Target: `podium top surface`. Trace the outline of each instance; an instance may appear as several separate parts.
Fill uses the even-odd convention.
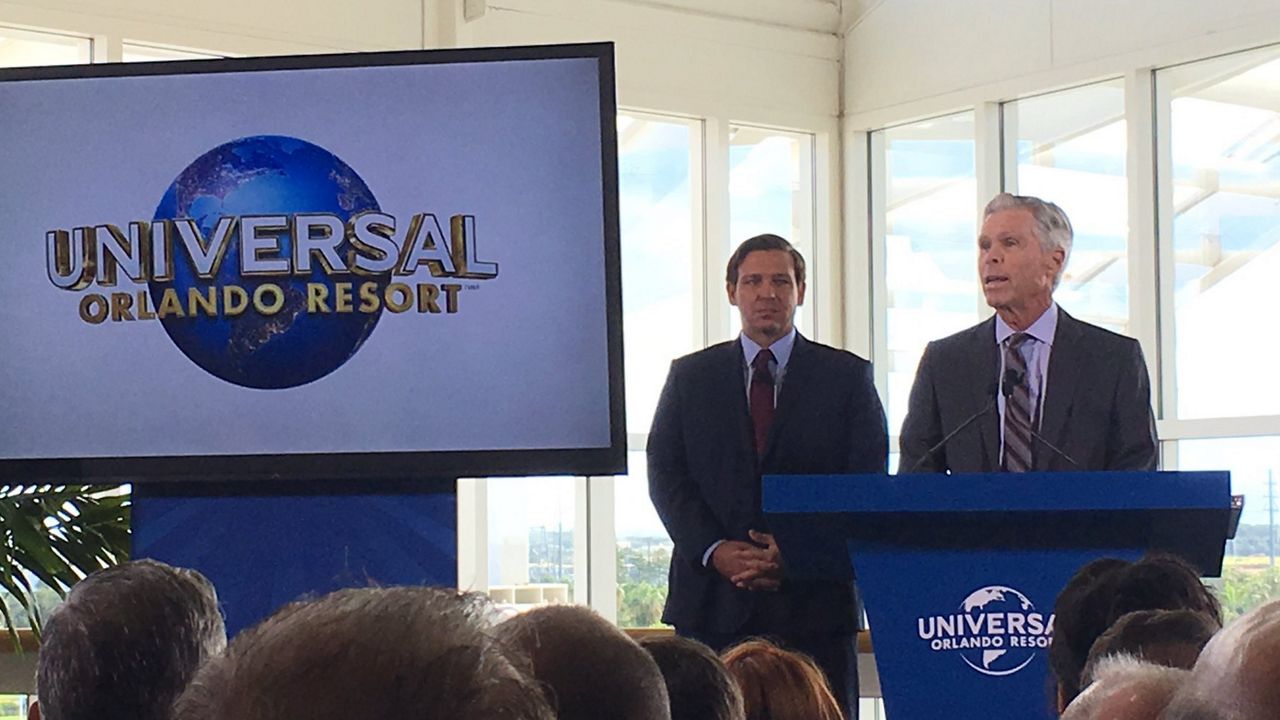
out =
[[[768,514],[814,513],[903,513],[1119,511],[1225,509],[1230,507],[1230,473],[1225,471],[1189,472],[1106,472],[1097,472],[877,475],[772,475],[763,477],[763,508]]]

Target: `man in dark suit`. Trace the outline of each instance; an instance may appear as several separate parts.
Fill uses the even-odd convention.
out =
[[[900,472],[976,472],[1044,470],[1154,470],[1157,462],[1157,444],[1150,400],[1150,379],[1138,342],[1073,318],[1055,304],[1052,297],[1070,253],[1073,230],[1061,208],[1038,198],[1001,194],[987,205],[979,238],[979,274],[987,303],[996,310],[993,317],[971,328],[929,344],[920,360],[900,438]]]
[[[662,619],[682,634],[721,650],[748,636],[765,635],[816,658],[850,719],[857,716],[856,634],[860,614],[852,584],[788,579],[785,562],[767,528],[761,508],[761,474],[836,474],[885,472],[887,452],[886,423],[868,362],[852,354],[807,340],[794,330],[794,315],[805,294],[805,260],[785,239],[765,234],[745,241],[729,260],[726,277],[728,298],[741,314],[742,336],[674,361],[655,414],[647,448],[650,495],[674,543],[668,599]]]

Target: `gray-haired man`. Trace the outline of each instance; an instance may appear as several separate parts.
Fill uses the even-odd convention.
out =
[[[1157,445],[1150,401],[1150,379],[1137,341],[1075,319],[1058,307],[1052,298],[1070,254],[1073,236],[1070,221],[1058,206],[1035,197],[1000,194],[987,205],[978,242],[979,278],[987,302],[996,315],[969,329],[928,344],[921,359],[901,433],[899,472],[1022,472],[1032,470],[1155,470]]]

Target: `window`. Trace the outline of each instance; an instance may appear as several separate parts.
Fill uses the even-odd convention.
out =
[[[1280,481],[1280,437],[1262,437],[1183,440],[1178,443],[1179,470],[1231,470],[1232,493],[1245,495],[1245,504],[1235,539],[1228,541],[1220,594],[1225,615],[1234,617],[1267,600],[1280,598],[1280,572],[1276,567],[1277,543],[1277,485]]]
[[[629,475],[615,479],[615,526],[617,563],[618,625],[625,627],[651,627],[659,625],[668,587],[668,569],[674,546],[653,507],[648,495],[645,453],[632,451],[629,455]]]
[[[199,59],[215,59],[223,56],[210,53],[137,43],[124,42],[123,47],[123,62],[138,62]]]
[[[1127,235],[1128,231],[1128,191],[1126,173],[1126,134],[1124,84],[1120,79],[1012,102],[1003,105],[1004,157],[1017,160],[1010,177],[1006,177],[1006,190],[1051,201],[1062,207],[1072,222],[1074,233],[1073,250],[1054,299],[1076,317],[1121,333],[1129,332]]]
[[[0,27],[0,67],[40,66],[87,63],[91,60],[92,43],[90,39],[73,36]]]
[[[1274,281],[1280,271],[1280,215],[1275,184],[1280,175],[1280,51],[1271,49],[1177,67],[1157,74],[1158,98],[1168,103],[1167,126],[1157,130],[1169,138],[1171,165],[1163,175],[1161,209],[1172,232],[1172,282],[1175,353],[1171,360],[1176,370],[1176,418],[1199,418],[1280,414],[1280,378],[1273,370],[1275,351],[1280,348],[1280,335],[1257,324],[1265,319],[1257,313],[1280,305],[1280,286]]]
[[[489,478],[487,491],[488,503],[488,592],[497,603],[522,607],[549,603],[586,602],[585,593],[578,590],[584,587],[585,575],[577,572],[575,545],[575,525],[577,501],[574,477],[551,477],[547,478]]]
[[[732,251],[746,239],[766,233],[784,236],[802,255],[810,267],[814,262],[814,190],[813,136],[733,124],[730,128],[729,163],[730,236],[728,251],[712,271],[716,277],[723,278],[723,270]],[[800,332],[812,335],[812,296],[796,311],[796,324]],[[728,316],[728,337],[737,337],[741,326],[739,315],[733,311]]]
[[[876,360],[887,365],[888,383],[885,400],[890,432],[896,432],[905,418],[909,393],[922,352],[927,343],[977,323],[986,313],[977,278],[974,114],[967,112],[880,131],[872,135],[873,168],[872,189],[878,235],[872,241],[884,248],[887,323],[886,354]]]
[[[695,179],[701,177],[694,164],[701,161],[700,122],[622,113],[619,117],[619,189],[626,382],[627,427],[630,433],[647,433],[671,360],[701,347],[701,328],[694,320],[700,304],[695,302],[695,276],[701,272],[701,247],[700,218],[694,212]]]

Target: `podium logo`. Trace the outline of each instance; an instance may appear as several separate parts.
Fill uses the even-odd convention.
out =
[[[956,654],[972,669],[984,675],[999,677],[1013,675],[1028,666],[1040,650],[1048,648],[1052,637],[1054,617],[1039,613],[1026,595],[1008,586],[992,585],[975,590],[962,601],[958,613],[917,618],[918,639],[928,643],[931,650],[940,653]]]

